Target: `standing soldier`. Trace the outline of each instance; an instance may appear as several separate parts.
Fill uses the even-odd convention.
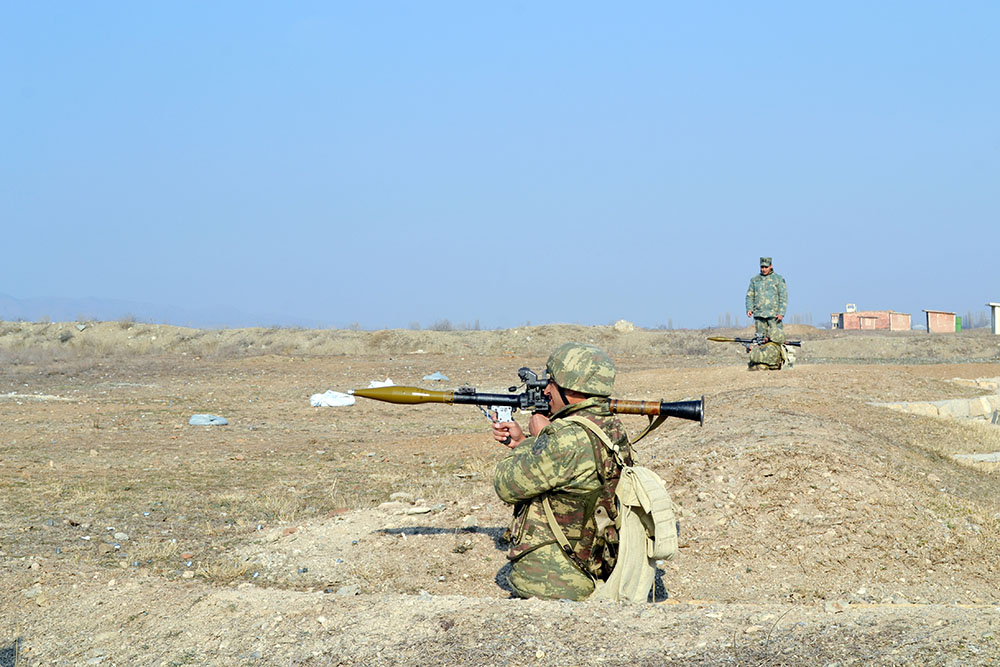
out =
[[[754,318],[756,335],[771,339],[776,331],[783,330],[782,322],[787,306],[787,290],[785,280],[782,276],[773,272],[771,257],[760,257],[760,273],[751,279],[747,293],[745,303],[748,317]]]

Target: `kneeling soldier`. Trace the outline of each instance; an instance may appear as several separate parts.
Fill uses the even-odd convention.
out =
[[[780,370],[787,359],[787,355],[784,345],[786,338],[782,329],[776,328],[771,330],[771,336],[768,341],[751,349],[749,353],[749,370]]]
[[[622,471],[614,456],[588,428],[573,420],[581,417],[603,431],[620,450],[626,465],[632,465],[632,454],[624,427],[608,408],[617,369],[608,355],[593,345],[567,343],[554,350],[546,364],[550,382],[544,391],[550,402],[550,416],[534,414],[529,421],[529,438],[515,422],[495,423],[492,436],[501,443],[509,437],[512,451],[497,464],[494,479],[495,491],[504,502],[514,505],[514,519],[509,531],[511,567],[508,582],[512,592],[521,597],[582,600],[591,594],[598,579],[607,579],[614,560],[607,543],[616,543],[614,536],[599,534],[595,514],[615,514],[613,491]]]

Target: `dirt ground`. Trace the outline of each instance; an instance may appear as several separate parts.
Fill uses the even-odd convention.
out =
[[[704,341],[707,335],[745,335],[744,331],[616,331],[613,327],[547,326],[495,331],[321,331],[273,329],[202,331],[129,322],[0,325],[0,665],[121,665],[664,664],[990,664],[1000,659],[1000,478],[995,465],[958,463],[955,454],[1000,452],[1000,428],[983,419],[945,419],[892,411],[880,403],[972,398],[996,392],[961,380],[1000,378],[1000,339],[980,330],[949,334],[826,331],[788,326],[803,343],[794,366],[778,372],[748,373],[739,345]],[[310,394],[367,386],[373,379],[443,389],[466,385],[496,393],[516,384],[520,365],[542,370],[548,351],[565,340],[594,342],[610,352],[618,365],[617,397],[678,400],[706,397],[705,424],[672,419],[639,445],[639,461],[660,473],[682,510],[681,555],[661,566],[654,599],[642,605],[512,599],[497,577],[506,562],[502,535],[511,511],[492,493],[492,465],[502,454],[483,415],[472,406],[400,406],[361,400],[351,407],[311,408]],[[190,426],[189,417],[206,413],[226,417],[227,426]],[[626,425],[637,434],[646,419],[627,416]],[[439,370],[449,381],[422,380]]]

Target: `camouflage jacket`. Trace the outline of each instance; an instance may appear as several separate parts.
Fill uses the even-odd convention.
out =
[[[749,363],[751,366],[756,365],[762,365],[774,369],[780,369],[786,359],[782,345],[772,342],[766,344],[754,347],[750,352],[749,357]]]
[[[785,315],[787,305],[787,289],[785,281],[781,275],[773,272],[766,276],[758,274],[751,279],[746,296],[745,302],[747,311],[752,311],[755,318],[772,318]]]
[[[522,442],[497,464],[494,477],[494,488],[502,501],[515,505],[515,516],[511,531],[511,547],[508,557],[513,561],[527,561],[537,549],[555,543],[556,539],[549,525],[541,502],[544,497],[548,498],[556,519],[581,562],[590,562],[594,550],[602,545],[595,543],[597,531],[594,512],[605,490],[602,478],[616,480],[620,475],[620,467],[605,446],[583,426],[561,419],[570,415],[577,415],[593,421],[621,448],[626,463],[631,464],[631,452],[626,431],[618,418],[609,412],[607,398],[594,397],[582,402],[565,407],[554,415],[551,423],[537,435]]]

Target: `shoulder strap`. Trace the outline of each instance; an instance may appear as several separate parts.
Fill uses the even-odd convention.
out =
[[[559,525],[550,504],[548,496],[544,496],[541,503],[550,529],[563,552],[581,571],[593,579],[594,577],[589,571],[585,564],[576,554],[563,531]]]
[[[583,417],[574,415],[563,418],[564,421],[572,422],[582,426],[599,437],[600,439],[614,455],[617,462],[624,467],[625,465],[622,454],[618,445],[614,443],[604,431],[593,422]]]

